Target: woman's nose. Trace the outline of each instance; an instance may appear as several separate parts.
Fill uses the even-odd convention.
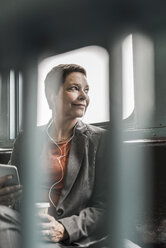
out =
[[[84,91],[80,91],[79,98],[81,100],[85,100],[87,97],[86,93]]]

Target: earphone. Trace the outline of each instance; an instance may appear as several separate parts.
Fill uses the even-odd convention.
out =
[[[56,206],[51,198],[51,192],[54,187],[55,186],[63,180],[64,176],[64,170],[61,162],[61,158],[65,157],[66,155],[66,147],[68,143],[72,140],[75,134],[75,130],[77,123],[75,126],[73,132],[73,134],[67,141],[64,148],[64,153],[63,155],[61,147],[58,144],[50,135],[48,130],[51,125],[52,125],[53,121],[53,118],[52,120],[47,127],[46,132],[50,140],[57,146],[60,151],[60,153],[61,153],[59,157],[56,157],[56,159],[57,159],[62,172],[61,174],[61,178],[50,187],[48,194],[49,199],[53,206],[56,208],[58,206]]]

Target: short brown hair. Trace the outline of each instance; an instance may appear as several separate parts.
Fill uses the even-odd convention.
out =
[[[58,93],[60,86],[64,83],[66,78],[70,73],[75,72],[79,72],[85,75],[86,77],[86,71],[82,66],[75,64],[60,64],[57,66],[53,67],[49,73],[47,75],[45,79],[45,92],[48,103],[50,107],[51,107],[49,99],[49,92],[51,91],[55,91],[53,92]]]

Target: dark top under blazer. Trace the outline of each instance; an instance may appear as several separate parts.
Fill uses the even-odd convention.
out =
[[[64,182],[64,183],[56,210],[57,214],[57,219],[63,224],[69,235],[68,243],[87,244],[102,237],[103,233],[103,225],[105,217],[105,198],[107,197],[106,186],[107,181],[104,173],[107,171],[105,167],[104,159],[103,155],[105,139],[104,138],[105,130],[94,126],[85,124],[79,120],[75,129],[75,135],[72,140]],[[16,165],[20,171],[23,164],[21,153],[24,154],[22,143],[25,135],[21,134],[16,139],[11,157],[10,163]],[[46,133],[45,130],[46,126],[37,128],[40,138],[45,137]]]

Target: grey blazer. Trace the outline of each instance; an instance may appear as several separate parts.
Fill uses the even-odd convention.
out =
[[[75,129],[75,135],[72,140],[68,161],[63,187],[56,210],[56,219],[63,224],[69,235],[68,243],[86,245],[101,239],[105,234],[104,225],[106,217],[105,211],[106,209],[107,187],[107,181],[106,179],[107,169],[104,157],[105,134],[105,130],[94,126],[85,124],[79,120]],[[24,153],[22,144],[24,135],[21,133],[15,141],[10,163],[15,164],[20,170],[22,166],[22,156],[19,155]],[[39,137],[45,137],[45,127],[38,128]]]

